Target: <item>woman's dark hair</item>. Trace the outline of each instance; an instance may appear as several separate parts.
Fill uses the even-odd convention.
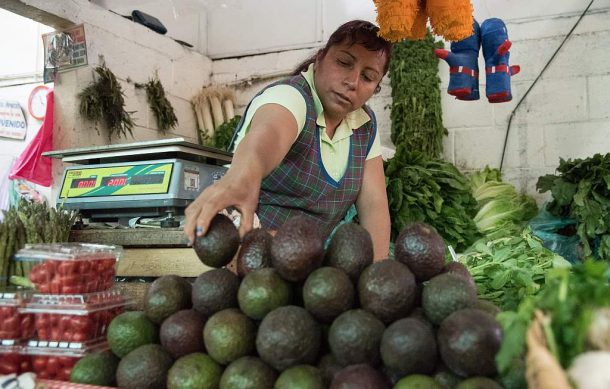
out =
[[[292,73],[292,75],[297,75],[304,71],[306,71],[311,63],[314,63],[319,56],[324,56],[330,47],[346,43],[350,45],[359,44],[371,51],[378,51],[386,54],[386,62],[384,66],[383,73],[385,75],[389,68],[392,49],[392,44],[378,35],[379,28],[370,22],[362,20],[353,20],[343,24],[335,30],[327,42],[324,48],[320,49],[313,55],[298,65]]]

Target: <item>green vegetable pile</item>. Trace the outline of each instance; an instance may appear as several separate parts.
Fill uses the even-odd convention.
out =
[[[386,182],[390,213],[392,220],[392,239],[395,239],[398,234],[408,223],[422,221],[435,227],[447,243],[460,251],[471,245],[478,238],[478,231],[473,219],[477,211],[477,204],[471,193],[469,180],[451,163],[438,159],[430,158],[419,152],[408,152],[406,144],[399,144],[393,158],[384,163]]]
[[[592,319],[592,313],[597,307],[610,307],[610,284],[608,280],[610,273],[610,265],[603,261],[588,260],[571,268],[564,268],[552,269],[548,273],[545,287],[537,295],[529,297],[523,300],[515,311],[500,312],[496,318],[501,322],[504,333],[504,340],[500,350],[496,357],[497,365],[500,373],[506,373],[511,367],[514,360],[522,357],[525,350],[526,331],[533,319],[534,311],[538,309],[550,316],[550,323],[546,323],[545,336],[550,350],[565,369],[570,365],[573,359],[587,349],[586,338]]]
[[[200,143],[203,145],[229,151],[228,149],[231,145],[231,141],[233,137],[235,131],[241,119],[241,116],[237,115],[236,116],[216,128],[212,136],[210,137],[200,132]]]
[[[470,177],[474,197],[480,208],[474,218],[477,227],[488,239],[496,239],[501,237],[519,235],[527,222],[537,214],[538,210],[535,200],[530,196],[518,194],[513,185],[502,181],[500,170],[487,167],[485,169],[474,173]]]
[[[610,153],[604,155],[596,154],[592,157],[584,159],[565,160],[561,159],[556,174],[539,177],[536,187],[541,194],[550,190],[553,200],[547,205],[547,210],[554,215],[562,217],[569,217],[577,220],[577,232],[584,250],[584,255],[587,257],[592,255],[601,259],[610,260]]]
[[[77,215],[76,211],[68,211],[60,207],[56,209],[44,203],[33,202],[22,199],[17,205],[4,212],[4,218],[0,225],[0,285],[5,285],[10,276],[26,277],[29,272],[30,264],[23,262],[11,262],[11,257],[27,243],[54,243],[67,241],[71,227],[74,223]]]
[[[460,257],[460,261],[468,268],[476,283],[477,293],[481,299],[491,301],[503,310],[515,310],[519,304],[525,297],[534,295],[540,291],[545,282],[546,273],[553,267],[567,267],[571,266],[565,259],[542,246],[541,241],[533,235],[527,228],[520,235],[500,238],[486,242],[480,241],[473,245],[471,249]]]
[[[438,75],[438,59],[433,53],[435,48],[443,48],[443,42],[436,42],[428,30],[425,40],[416,41],[404,40],[394,45],[389,71],[389,76],[392,89],[391,118],[391,140],[396,146],[404,144],[408,150],[415,150],[423,152],[428,157],[436,158],[441,156],[443,149],[443,136],[448,134],[442,122],[442,112],[440,92],[440,79]]]

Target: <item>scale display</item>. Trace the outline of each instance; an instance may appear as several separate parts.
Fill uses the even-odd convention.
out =
[[[162,194],[168,193],[173,169],[175,163],[159,163],[157,164],[128,164],[119,166],[101,167],[81,167],[67,170],[65,175],[60,194],[60,198],[76,198],[110,196]]]

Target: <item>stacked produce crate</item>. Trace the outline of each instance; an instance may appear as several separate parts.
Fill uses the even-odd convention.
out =
[[[22,373],[28,371],[34,372],[39,379],[69,380],[72,367],[83,355],[108,348],[105,338],[107,327],[115,316],[123,312],[130,301],[121,292],[112,289],[116,265],[122,249],[118,246],[71,243],[28,245],[15,254],[14,261],[30,263],[31,269],[29,278],[35,289],[29,292],[20,291],[1,293],[0,310],[2,327],[0,332],[2,360],[7,362],[2,364],[0,374]]]

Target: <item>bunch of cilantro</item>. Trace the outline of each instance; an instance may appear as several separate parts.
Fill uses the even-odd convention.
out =
[[[601,259],[610,260],[610,152],[604,155],[596,154],[592,157],[584,159],[565,160],[561,159],[556,174],[539,177],[536,187],[540,193],[550,191],[553,199],[546,208],[551,214],[561,217],[569,217],[577,221],[577,233],[584,250],[584,257],[594,256]]]
[[[444,239],[446,243],[460,251],[471,245],[478,238],[479,234],[473,219],[478,209],[477,203],[472,194],[469,180],[452,164],[443,160],[429,157],[420,152],[408,151],[404,144],[400,144],[397,148],[395,156],[384,163],[387,192],[391,217],[392,241],[407,224],[414,222],[424,222],[434,227]]]

